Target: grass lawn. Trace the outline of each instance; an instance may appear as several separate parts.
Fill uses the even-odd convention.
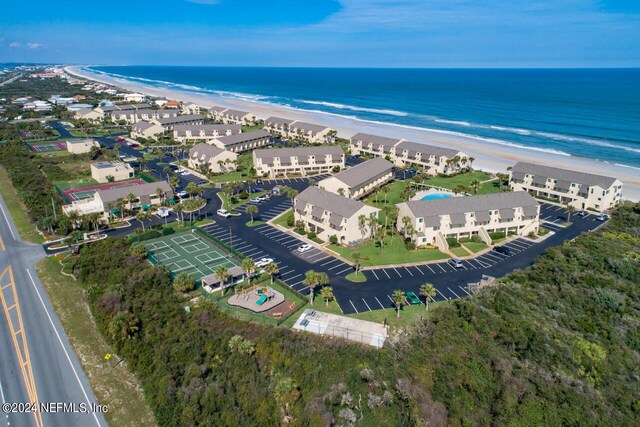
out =
[[[450,177],[431,177],[427,179],[426,184],[451,189],[453,189],[459,185],[469,187],[469,183],[476,178],[480,181],[491,179],[491,176],[483,172],[477,171],[475,172],[469,172]],[[482,194],[499,193],[500,191],[498,179],[493,180],[485,183],[484,182],[478,190],[477,194]],[[470,193],[474,193],[471,190]]]
[[[449,256],[436,249],[425,249],[407,250],[401,237],[395,236],[392,243],[390,236],[385,239],[384,252],[371,241],[365,243],[355,248],[332,245],[328,247],[347,259],[352,261],[351,254],[356,251],[361,252],[361,266],[373,266],[391,264],[398,264],[427,261],[443,259],[449,258]]]
[[[253,223],[250,220],[245,223],[246,226],[251,228],[266,224],[266,222],[258,220],[254,220]]]
[[[362,283],[367,281],[366,278],[365,274],[361,273],[363,272],[358,272],[357,276],[355,272],[356,271],[354,271],[345,276],[346,279],[352,282],[357,283]]]
[[[274,220],[273,223],[281,226],[288,229],[294,228],[287,224],[289,218],[293,218],[294,214],[292,209],[289,209],[288,211]]]
[[[109,410],[104,415],[109,425],[134,426],[155,426],[154,418],[134,375],[129,371],[126,362],[121,362],[119,357],[115,355],[108,360],[103,357],[113,351],[99,332],[91,314],[84,291],[72,278],[61,273],[61,266],[56,257],[42,259],[37,265],[37,272],[50,298],[56,312],[89,380],[92,389],[101,404],[108,406]]]
[[[462,244],[468,249],[474,253],[480,252],[481,251],[488,247],[485,243],[481,242],[466,242]]]
[[[309,309],[313,309],[319,311],[337,315],[344,315],[339,305],[335,299],[329,302],[328,306],[323,298],[318,294],[314,296],[314,304],[307,307]],[[319,291],[316,292],[319,293]]]
[[[385,319],[390,326],[390,334],[392,334],[401,328],[411,325],[420,319],[425,317],[429,314],[425,309],[424,304],[403,306],[400,311],[400,317],[398,320],[396,310],[397,309],[391,308],[346,315],[349,317],[380,323],[384,323]],[[442,301],[443,302],[429,303],[429,312],[435,309],[441,304],[445,304],[448,302]]]
[[[66,181],[56,181],[52,183],[62,190],[66,190],[71,188],[75,188],[91,186],[99,184],[98,182],[89,176],[89,177],[80,178]]]
[[[386,205],[394,205],[400,203],[404,201],[401,196],[404,189],[405,185],[403,181],[394,181],[384,187],[387,191],[386,196]],[[381,208],[385,205],[385,195],[382,190],[378,190],[378,191],[368,196],[365,200],[367,204]]]
[[[465,257],[470,255],[464,248],[460,247],[455,247],[457,248],[450,248],[450,251],[459,257]]]
[[[0,166],[0,192],[8,208],[9,213],[12,217],[19,234],[25,241],[33,243],[41,243],[45,240],[37,231],[35,225],[29,221],[27,212],[17,194],[6,171]]]
[[[36,156],[41,157],[47,158],[62,157],[69,157],[75,154],[67,151],[43,151],[45,152],[40,152],[36,153]]]

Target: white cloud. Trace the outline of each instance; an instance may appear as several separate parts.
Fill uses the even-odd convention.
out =
[[[11,42],[9,45],[9,47],[14,48],[21,48],[22,46],[23,45],[19,42]]]
[[[33,42],[29,42],[25,44],[28,49],[36,50],[41,48],[45,46],[40,43]]]
[[[28,42],[24,43],[16,41],[12,41],[14,42],[9,43],[9,47],[18,49],[23,48],[27,49],[36,50],[43,48],[44,46],[43,44],[35,42]],[[0,40],[0,44],[2,41],[4,40]]]

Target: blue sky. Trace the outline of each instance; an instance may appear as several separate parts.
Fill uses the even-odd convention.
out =
[[[0,16],[0,62],[53,62],[120,65],[137,64],[153,65],[292,66],[442,67],[640,67],[640,0],[257,0],[137,0],[97,2],[31,0],[12,3]]]

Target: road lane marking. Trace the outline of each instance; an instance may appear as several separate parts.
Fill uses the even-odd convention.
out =
[[[33,287],[36,292],[40,302],[45,311],[47,317],[51,326],[52,327],[65,355],[68,362],[80,387],[83,394],[88,405],[91,406],[92,403],[89,398],[84,386],[81,381],[77,371],[72,362],[68,352],[64,345],[60,335],[45,304],[40,292],[37,287],[29,269],[27,271]],[[101,427],[102,425],[99,420],[96,413],[92,411],[93,417],[97,425]]]
[[[370,307],[364,299],[363,297],[362,299],[364,303],[367,307],[369,310],[370,311],[372,311],[371,307]]]
[[[382,309],[383,309],[385,308],[381,302],[379,301],[377,297],[374,297],[377,302],[378,302]]]
[[[0,204],[0,210],[1,210],[8,227],[12,236],[13,240],[16,240],[16,238],[10,223],[6,214],[2,206]]]
[[[359,312],[356,308],[352,301],[350,299],[349,301],[356,312],[356,313],[360,313]]]

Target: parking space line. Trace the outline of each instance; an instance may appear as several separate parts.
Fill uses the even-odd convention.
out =
[[[407,267],[404,267],[405,269],[411,276],[412,277],[414,276]]]
[[[365,300],[364,299],[363,297],[362,299],[364,303],[367,307],[369,310],[369,311],[373,311],[372,310]]]
[[[447,287],[447,289],[448,289],[458,298],[462,298],[454,292],[451,288]]]
[[[374,296],[374,299],[378,302],[382,309],[384,309],[385,308],[382,303],[378,300],[378,298]]]
[[[375,274],[375,270],[371,270],[372,274],[373,273],[376,278],[376,280],[380,280],[376,273]]]
[[[418,266],[414,266],[414,268],[416,268],[422,275],[426,275],[425,274]]]
[[[294,276],[287,278],[289,279],[285,279],[290,281],[293,280],[294,278],[301,277],[302,277],[302,274],[299,274]],[[294,284],[298,284],[301,282],[298,282]],[[292,271],[295,272],[295,270]]]
[[[337,261],[339,261],[338,259],[334,258],[330,261],[326,262],[320,265],[323,266],[328,265]]]
[[[393,306],[395,306],[395,302],[394,301],[391,297],[392,296],[387,295],[387,296],[392,303]]]
[[[263,253],[261,250],[256,250],[256,252],[254,252],[252,251],[254,250],[250,251],[244,254],[247,256],[252,257],[256,255],[256,254]]]
[[[388,273],[387,273],[385,269],[380,270],[383,271],[388,278],[390,279],[390,277]]]
[[[458,287],[462,290],[469,296],[471,296],[471,295],[467,290],[462,287],[463,286],[458,285]]]
[[[467,260],[463,261],[463,267],[465,267],[466,268],[464,264],[465,261],[472,269],[477,269],[477,267],[472,264],[471,264],[470,260]]]
[[[439,291],[437,287],[436,289],[436,292],[441,296],[443,300],[447,301],[447,296],[446,298],[443,294],[442,296],[442,292]]]
[[[431,268],[428,264],[424,265],[434,274],[438,274],[432,269]]]
[[[357,313],[359,313],[355,306],[351,300],[349,300],[349,301],[356,312]]]
[[[327,269],[329,270],[333,270],[333,269],[342,267],[342,266],[346,264],[340,263],[336,265],[329,268]]]
[[[317,263],[330,257],[330,255],[326,255],[325,253],[325,256],[319,259],[315,260],[316,264]]]
[[[286,276],[290,274],[296,273],[296,270],[290,269],[292,270],[290,270],[285,273],[281,273],[280,276],[282,277]],[[300,276],[300,274],[297,275]],[[298,276],[293,276],[296,277]]]
[[[241,251],[245,249],[254,246],[250,244],[246,244],[246,245],[241,246],[236,249]]]
[[[402,276],[397,270],[395,267],[392,267],[393,269],[399,276],[400,277],[402,278]]]
[[[335,273],[338,275],[339,275],[343,273],[352,269],[352,267],[350,266],[345,269],[337,272]]]
[[[448,271],[444,269],[440,263],[436,263],[438,264],[434,264],[437,265],[443,272],[447,272]]]

